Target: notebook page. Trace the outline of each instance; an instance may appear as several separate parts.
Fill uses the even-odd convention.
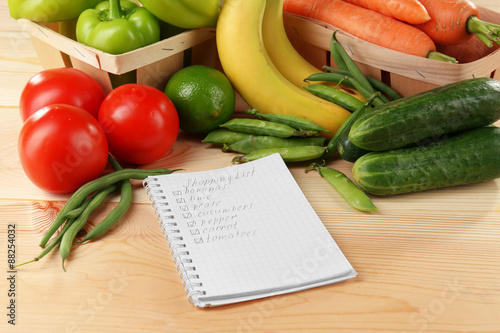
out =
[[[299,290],[310,284],[318,284],[352,275],[354,271],[304,196],[279,154],[276,154],[256,161],[216,170],[191,173],[176,173],[158,177],[171,206],[190,259],[202,284],[200,288],[206,294],[199,297],[209,303],[224,303],[225,298],[254,298],[259,294],[279,294],[290,288]]]

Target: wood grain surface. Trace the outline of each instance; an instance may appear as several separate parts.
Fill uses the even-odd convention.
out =
[[[0,278],[0,332],[74,332],[264,332],[268,333],[289,332],[500,332],[500,179],[478,184],[385,198],[372,197],[380,212],[363,214],[349,207],[331,186],[315,172],[304,173],[305,164],[290,165],[292,174],[331,234],[358,273],[358,277],[342,283],[285,295],[216,308],[198,309],[188,302],[157,221],[140,182],[134,182],[134,203],[121,222],[102,239],[75,248],[66,263],[67,272],[63,272],[57,251],[34,263],[10,271],[7,265],[9,226],[15,226],[16,262],[30,260],[40,252],[39,240],[68,196],[49,194],[35,187],[24,174],[17,155],[17,137],[22,125],[18,108],[20,94],[28,79],[42,69],[29,37],[9,15],[6,0],[1,0],[0,6],[0,141],[0,262],[3,268]],[[171,151],[159,161],[143,167],[181,168],[188,172],[224,167],[230,164],[233,155],[199,142],[201,138],[182,134]],[[91,217],[90,225],[97,223],[116,203],[115,197]],[[500,12],[500,3],[496,0],[476,0],[476,4]],[[328,164],[350,175],[351,164],[337,159]],[[15,302],[15,325],[8,324],[11,300]],[[13,287],[16,296],[7,295]]]

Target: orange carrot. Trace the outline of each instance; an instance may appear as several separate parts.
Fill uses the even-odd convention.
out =
[[[433,41],[424,33],[420,30],[412,26],[374,11],[350,4],[340,0],[284,0],[284,11],[324,22],[332,25],[359,38],[377,45],[416,56],[425,57],[447,61],[455,60],[436,52],[436,47]]]
[[[343,0],[349,3],[378,12],[385,15],[411,24],[421,24],[430,20],[431,18],[423,5],[417,0]]]
[[[500,25],[487,22],[480,20],[480,14],[477,6],[469,0],[419,0],[427,10],[432,19],[427,22],[422,24],[414,25],[428,34],[435,43],[444,44],[459,44],[465,42],[475,35],[488,46],[492,46],[494,42],[500,45]]]

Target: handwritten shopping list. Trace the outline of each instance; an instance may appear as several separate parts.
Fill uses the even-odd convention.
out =
[[[275,154],[255,161],[215,170],[150,177],[144,182],[160,223],[189,300],[197,306],[213,306],[286,293],[343,281],[357,274],[342,253],[304,195],[279,154]],[[305,263],[308,268],[303,270]]]
[[[252,237],[257,235],[257,230],[252,224],[242,218],[243,212],[247,217],[251,211],[259,209],[250,196],[240,198],[238,203],[233,200],[226,200],[226,193],[231,193],[231,188],[237,184],[250,182],[257,174],[256,168],[250,164],[248,168],[239,168],[233,172],[225,172],[211,176],[206,174],[194,175],[179,185],[178,189],[172,191],[183,217],[189,232],[194,238],[195,244],[205,244],[227,240]]]

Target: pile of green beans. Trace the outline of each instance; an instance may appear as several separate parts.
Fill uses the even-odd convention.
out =
[[[341,106],[352,112],[329,141],[321,159],[325,160],[337,153],[341,138],[348,134],[353,123],[361,116],[371,111],[372,106],[377,106],[402,97],[394,89],[375,78],[364,75],[356,64],[337,40],[334,32],[331,39],[330,48],[332,58],[338,68],[325,66],[326,72],[313,74],[304,80],[308,82],[336,82],[345,84],[356,89],[368,100],[364,103],[351,96],[347,96],[334,87],[318,83],[304,86],[305,89],[317,96]],[[313,162],[305,171],[315,170],[335,188],[353,208],[363,211],[374,211],[378,210],[366,193],[340,171]]]
[[[283,114],[263,114],[255,109],[249,109],[244,112],[256,118],[234,118],[223,124],[217,129],[209,133],[202,141],[221,146],[222,151],[240,153],[245,155],[234,157],[232,163],[242,163],[258,159],[278,152],[285,162],[296,162],[312,160],[320,157],[326,152],[325,138],[318,136],[323,132],[329,132],[325,128],[314,122],[301,117]]]
[[[326,72],[321,72],[313,74],[303,81],[310,82],[333,82],[342,83],[357,89],[368,101],[364,103],[349,95],[344,93],[336,88],[319,83],[318,84],[304,85],[304,88],[313,94],[343,107],[352,112],[349,117],[330,140],[323,158],[325,159],[333,155],[338,152],[338,148],[339,140],[350,131],[351,124],[362,115],[370,111],[371,106],[378,106],[402,97],[396,91],[386,84],[372,77],[364,75],[342,46],[335,37],[336,31],[334,31],[330,43],[330,50],[332,58],[338,68],[334,68],[330,66],[325,66]]]
[[[110,154],[108,160],[114,169],[111,173],[104,175],[81,186],[67,201],[61,209],[53,222],[40,241],[40,246],[44,248],[39,255],[32,260],[20,264],[15,267],[21,266],[41,259],[58,245],[62,261],[62,267],[65,271],[64,264],[74,244],[86,242],[101,237],[117,223],[130,207],[132,200],[133,192],[130,179],[142,180],[149,176],[167,174],[177,171],[162,168],[152,169],[124,169]],[[108,196],[120,190],[120,200],[116,206],[104,219],[91,229],[81,241],[75,241],[87,223],[90,216],[96,209],[100,207]],[[55,235],[58,230],[61,231]]]

